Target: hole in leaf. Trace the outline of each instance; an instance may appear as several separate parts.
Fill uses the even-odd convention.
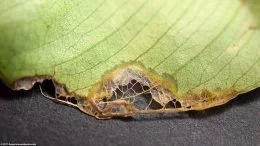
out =
[[[175,99],[167,103],[165,107],[168,108],[181,108],[182,107],[180,102]]]

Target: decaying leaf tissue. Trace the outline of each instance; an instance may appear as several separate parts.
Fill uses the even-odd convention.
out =
[[[0,78],[8,85],[15,90],[23,89],[28,90],[37,82],[43,82],[46,78],[54,83],[56,95],[52,99],[78,108],[83,112],[101,119],[115,117],[126,117],[141,114],[181,112],[192,110],[203,110],[226,103],[240,94],[254,89],[260,86],[260,32],[259,28],[260,10],[260,3],[256,0],[221,0],[217,1],[197,0],[166,0],[160,1],[156,0],[96,1],[52,1],[48,0],[36,1],[17,1],[12,0],[2,2],[0,6]]]

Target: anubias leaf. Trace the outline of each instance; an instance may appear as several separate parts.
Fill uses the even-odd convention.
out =
[[[0,77],[8,85],[14,89],[30,89],[35,82],[41,82],[45,79],[51,79],[55,85],[56,93],[55,100],[75,106],[84,112],[99,118],[108,118],[116,116],[132,116],[136,114],[166,112],[176,112],[192,110],[201,110],[223,104],[242,93],[247,92],[260,86],[260,32],[259,28],[260,12],[260,2],[256,0],[94,0],[55,0],[1,0],[0,5]]]

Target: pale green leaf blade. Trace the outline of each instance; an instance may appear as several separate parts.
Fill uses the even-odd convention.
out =
[[[199,110],[225,103],[239,94],[252,90],[260,86],[260,33],[259,29],[260,9],[260,3],[256,0],[128,0],[107,0],[87,1],[75,0],[70,1],[62,0],[57,1],[45,0],[38,1],[20,0],[1,0],[0,5],[0,78],[11,86],[15,81],[27,78],[37,81],[46,78],[51,78],[57,84],[65,84],[67,92],[56,91],[65,95],[76,96],[78,101],[84,101],[77,105],[82,111],[86,110],[81,107],[91,100],[96,101],[106,96],[110,99],[110,94],[120,94],[115,90],[132,80],[143,79],[137,82],[143,87],[148,86],[152,99],[162,106],[162,109],[150,109],[164,112],[168,103],[174,99],[181,103],[181,108],[175,108],[171,111]],[[16,82],[14,89],[30,88],[32,83]],[[99,111],[98,116],[114,116]],[[129,108],[127,111],[121,115],[129,115]],[[150,87],[156,83],[156,88]],[[146,84],[145,80],[152,81]],[[107,84],[113,81],[113,85]],[[134,98],[138,97],[135,92]],[[128,94],[123,96],[132,97]],[[110,87],[104,90],[103,87]],[[159,89],[163,94],[159,93]]]

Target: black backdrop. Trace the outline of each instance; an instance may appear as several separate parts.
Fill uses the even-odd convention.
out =
[[[35,143],[38,145],[58,145],[62,146],[69,145],[230,145],[260,145],[260,88],[252,91],[246,94],[241,95],[225,105],[201,112],[192,112],[176,115],[166,115],[157,117],[151,116],[122,119],[102,120],[98,120],[92,117],[86,115],[71,107],[55,103],[43,97],[40,92],[38,86],[29,91],[24,91],[14,92],[9,89],[0,81],[0,143]],[[50,82],[45,82],[43,88],[51,94],[54,91]]]

